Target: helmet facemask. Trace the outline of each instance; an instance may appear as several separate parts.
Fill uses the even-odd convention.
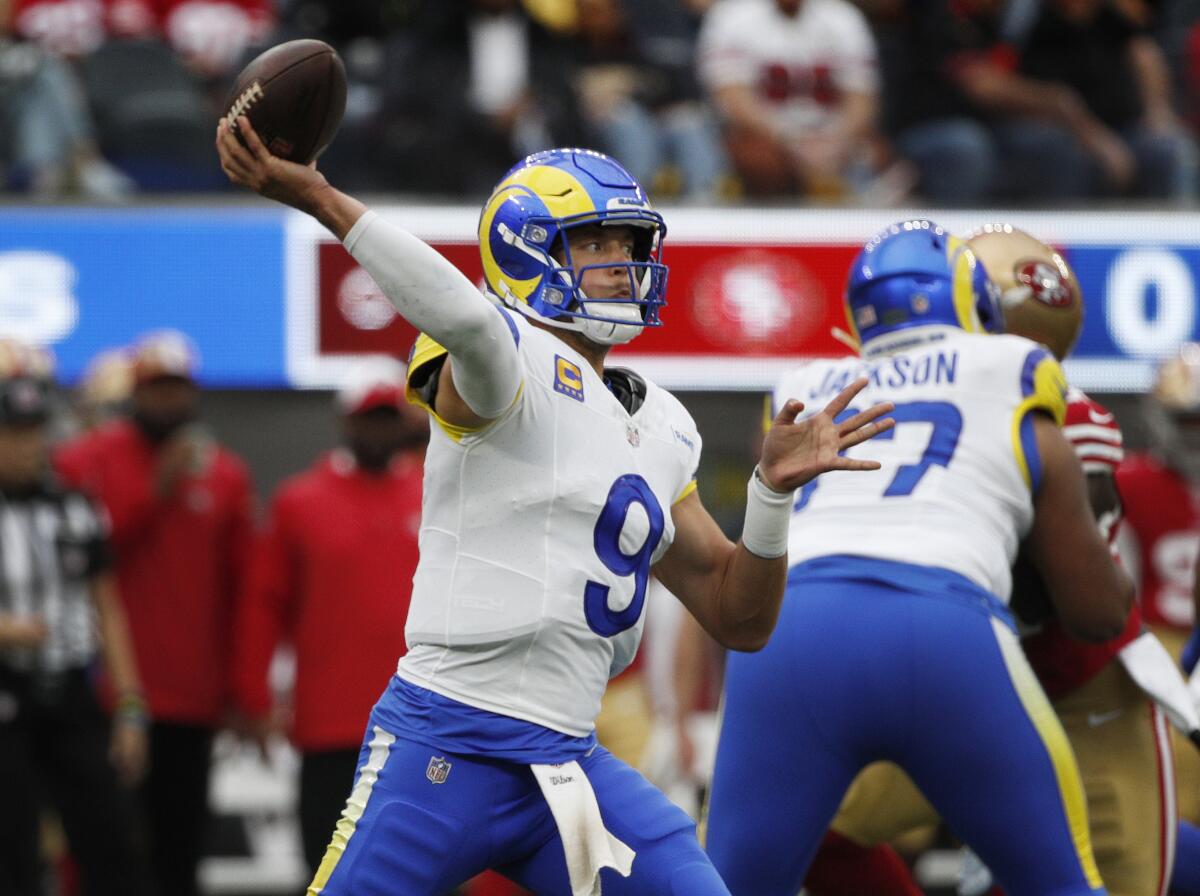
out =
[[[524,229],[523,250],[538,256],[549,269],[540,290],[527,302],[538,318],[549,325],[577,331],[596,343],[610,345],[627,343],[647,328],[661,325],[659,311],[665,304],[667,269],[661,261],[661,236],[665,228],[656,212],[632,214],[582,215],[575,219],[530,219]],[[631,259],[624,261],[607,261],[577,266],[571,251],[569,234],[572,229],[591,225],[628,227],[634,238]],[[626,288],[618,287],[613,297],[588,296],[583,285],[589,271],[621,269],[628,284]]]

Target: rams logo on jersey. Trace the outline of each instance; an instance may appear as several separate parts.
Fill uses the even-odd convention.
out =
[[[579,401],[584,401],[583,380],[580,368],[575,364],[555,354],[555,376],[554,389]]]

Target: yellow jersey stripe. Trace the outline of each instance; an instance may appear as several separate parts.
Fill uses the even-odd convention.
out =
[[[673,506],[679,503],[692,494],[697,491],[698,485],[697,481],[693,479],[685,486],[677,497],[673,500],[672,505]]]
[[[409,402],[425,409],[436,424],[455,442],[460,442],[468,435],[481,431],[490,425],[490,421],[477,427],[465,427],[451,423],[443,418],[423,399],[413,383],[425,367],[448,354],[449,351],[422,332],[416,342],[408,366],[406,382],[406,397]],[[524,385],[523,381],[514,399],[514,404],[520,399]]]
[[[1004,661],[1017,694],[1045,747],[1052,764],[1076,853],[1089,886],[1096,889],[1103,885],[1096,865],[1089,833],[1086,800],[1077,764],[1064,729],[1025,658],[1015,634],[994,617],[991,622]]]
[[[1027,432],[1023,433],[1022,425],[1029,413],[1040,410],[1049,413],[1060,427],[1064,423],[1066,415],[1066,379],[1060,365],[1049,353],[1039,349],[1031,352],[1027,364],[1028,369],[1022,372],[1022,389],[1026,396],[1014,411],[1011,423],[1011,438],[1014,455],[1027,487],[1032,489],[1035,485],[1034,464],[1040,465],[1033,456],[1037,446],[1029,440]]]

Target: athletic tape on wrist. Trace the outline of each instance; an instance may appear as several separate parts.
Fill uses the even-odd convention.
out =
[[[786,555],[794,492],[781,493],[772,490],[756,475],[752,475],[748,483],[746,512],[741,544],[752,553],[765,559],[773,559]]]

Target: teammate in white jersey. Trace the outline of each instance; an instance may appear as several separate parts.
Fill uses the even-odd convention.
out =
[[[976,848],[1009,894],[1067,896],[1104,891],[1091,853],[1083,792],[1070,747],[1018,644],[1008,602],[1017,543],[1025,535],[1063,623],[1082,638],[1101,639],[1120,633],[1129,606],[1132,584],[1114,563],[1092,519],[1080,464],[1059,428],[1065,408],[1065,380],[1048,350],[1022,337],[987,334],[1003,324],[993,287],[969,247],[926,220],[895,225],[868,243],[853,264],[847,291],[848,320],[861,343],[861,357],[811,364],[784,379],[776,393],[818,402],[863,374],[871,381],[859,400],[893,400],[896,428],[875,444],[882,468],[853,478],[834,474],[809,483],[798,492],[791,529],[789,587],[775,634],[761,654],[729,656],[723,722],[708,819],[708,849],[735,896],[793,896],[848,784],[866,764],[885,759],[903,767],[958,835]]]
[[[826,470],[863,471],[879,466],[839,452],[889,428],[884,404],[834,423],[865,382],[849,383],[823,411],[796,425],[801,402],[786,402],[767,438],[750,487],[742,542],[729,543],[703,507],[693,485],[701,442],[688,413],[675,399],[631,371],[603,367],[608,348],[658,324],[667,275],[659,257],[665,227],[638,184],[611,158],[584,150],[554,150],[529,157],[505,176],[483,209],[478,232],[492,305],[439,253],[331,187],[315,169],[272,158],[243,117],[246,150],[222,124],[216,142],[229,178],[313,215],[336,235],[422,335],[409,362],[409,396],[428,408],[436,425],[428,452],[420,551],[407,635],[409,650],[371,717],[353,793],[309,894],[441,894],[489,866],[542,894],[606,894],[727,894],[697,842],[690,819],[596,742],[592,723],[607,679],[629,663],[636,649],[651,568],[717,640],[736,650],[759,650],[771,632],[783,592],[792,490]]]

